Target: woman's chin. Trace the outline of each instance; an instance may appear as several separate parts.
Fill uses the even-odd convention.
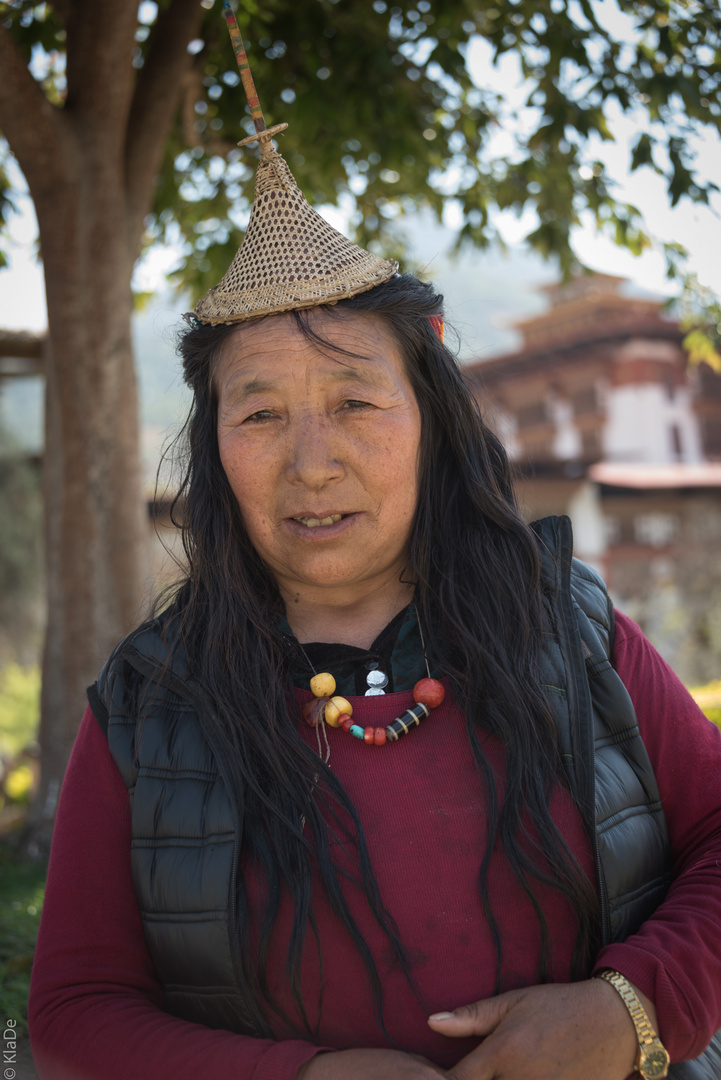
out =
[[[338,521],[328,525],[306,525],[294,518],[284,518],[274,532],[271,545],[255,544],[276,578],[282,590],[296,591],[300,588],[323,589],[348,589],[354,597],[359,586],[375,593],[379,582],[396,582],[407,560],[407,540],[394,529],[382,527],[386,523],[361,512],[345,515]]]
[[[319,545],[310,550],[290,552],[283,563],[276,562],[271,568],[274,572],[282,591],[288,590],[294,592],[310,589],[348,591],[349,598],[356,598],[357,590],[376,592],[379,581],[397,581],[403,562],[402,558],[391,563],[388,559],[388,550],[369,550],[365,545],[354,545],[348,549],[332,551]]]
[[[356,588],[375,577],[374,568],[359,564],[357,559],[317,559],[295,560],[278,575],[280,583],[288,583],[289,587],[331,590],[348,590],[349,594],[354,593]]]

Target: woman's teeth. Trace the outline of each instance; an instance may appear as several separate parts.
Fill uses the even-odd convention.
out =
[[[295,518],[296,521],[310,528],[314,528],[320,526],[327,526],[336,523],[341,520],[342,516],[341,514],[334,514],[323,519],[319,519],[311,517],[303,517]]]

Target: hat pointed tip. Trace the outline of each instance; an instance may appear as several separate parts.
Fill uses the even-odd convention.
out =
[[[399,271],[396,260],[383,259],[356,245],[322,218],[306,201],[285,161],[266,139],[256,175],[255,198],[249,223],[242,243],[224,278],[197,303],[194,313],[199,320],[210,323],[239,322],[267,315],[335,303],[367,290],[390,279]]]

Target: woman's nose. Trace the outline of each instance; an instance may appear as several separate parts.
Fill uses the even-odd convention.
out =
[[[340,478],[343,474],[343,466],[340,459],[340,450],[333,426],[326,418],[316,417],[306,417],[291,429],[287,475],[292,482],[301,484],[310,489],[319,490],[332,481]]]

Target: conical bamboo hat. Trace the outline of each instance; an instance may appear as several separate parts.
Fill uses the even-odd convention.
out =
[[[380,258],[352,243],[310,207],[296,183],[284,159],[266,139],[261,145],[261,156],[256,175],[255,196],[250,219],[242,244],[224,278],[197,303],[195,316],[203,322],[212,324],[236,322],[264,315],[326,304],[358,294],[390,279],[399,270],[397,261]]]
[[[233,323],[265,315],[333,303],[365,291],[392,278],[398,271],[398,262],[380,258],[354,244],[331,226],[307,203],[282,156],[274,148],[270,138],[288,125],[266,128],[249,68],[241,36],[229,0],[224,0],[225,16],[257,134],[241,141],[240,146],[257,140],[260,145],[260,159],[256,176],[254,202],[249,223],[241,246],[223,279],[198,302],[194,312],[199,321],[210,324]]]

